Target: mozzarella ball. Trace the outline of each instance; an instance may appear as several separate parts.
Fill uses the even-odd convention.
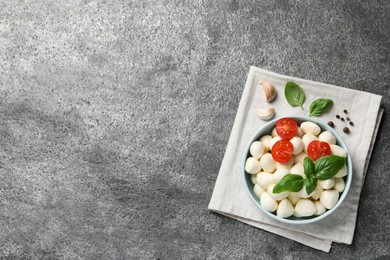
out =
[[[302,152],[304,148],[304,145],[302,139],[298,137],[294,137],[290,139],[291,144],[292,144],[294,149],[292,154],[294,154],[292,155],[298,154]]]
[[[289,196],[288,197],[288,198],[291,202],[293,205],[297,205],[296,204],[301,198],[299,194],[295,192],[290,192]]]
[[[289,193],[289,192],[273,193],[273,189],[275,185],[276,184],[272,184],[268,187],[267,192],[269,193],[270,197],[274,199],[275,200],[279,201],[284,199],[288,197]]]
[[[297,192],[300,197],[301,198],[305,199],[309,198],[311,194],[307,194],[305,186],[303,186],[301,190]]]
[[[263,192],[260,198],[260,203],[266,210],[270,212],[274,212],[277,209],[278,205],[277,201],[271,198],[267,192]]]
[[[320,201],[324,206],[324,207],[328,209],[332,209],[336,204],[338,200],[339,196],[339,192],[335,190],[326,190],[322,192],[320,197]]]
[[[275,183],[273,178],[273,174],[266,172],[260,172],[260,173],[256,175],[256,180],[257,184],[258,184],[265,189],[267,189],[269,185],[273,184]]]
[[[303,162],[305,157],[308,157],[307,153],[303,152],[300,153],[296,155],[293,155],[294,163],[299,163],[303,165]]]
[[[256,196],[256,197],[260,199],[262,194],[265,192],[265,188],[264,190],[260,185],[256,184],[254,186],[254,192]]]
[[[297,134],[295,135],[299,137],[302,138],[304,134],[301,128],[302,127],[298,127]]]
[[[330,145],[332,155],[334,155],[343,157],[347,157],[347,152],[341,147],[337,145]]]
[[[284,163],[282,163],[276,162],[276,170],[282,169],[286,169],[288,170],[293,166],[294,162],[293,158],[291,158],[288,162]]]
[[[282,139],[280,138],[282,137],[279,136],[275,137],[270,140],[270,150],[272,150],[273,145],[278,141]]]
[[[335,182],[334,180],[334,184],[333,188],[337,191],[340,192],[340,193],[344,191],[345,187],[345,182],[343,178],[334,178]]]
[[[321,128],[316,124],[312,122],[308,121],[304,122],[300,125],[300,126],[303,132],[303,133],[307,134],[309,133],[316,136],[317,135],[321,133]]]
[[[255,174],[261,171],[261,165],[259,161],[252,157],[249,157],[246,161],[245,167],[245,171],[249,173],[250,174]]]
[[[319,136],[319,140],[325,142],[326,142],[330,145],[331,144],[336,144],[336,140],[332,133],[329,132],[329,131],[326,131],[322,132]]]
[[[318,185],[324,189],[331,189],[334,185],[334,178],[329,178],[331,179],[322,180],[318,180]]]
[[[257,183],[256,178],[257,174],[252,174],[250,175],[251,181],[254,185],[255,184]]]
[[[275,183],[278,183],[283,177],[289,173],[290,172],[286,169],[280,169],[276,170],[273,174],[273,178]]]
[[[267,172],[274,172],[276,168],[276,161],[275,161],[270,153],[266,153],[261,157],[260,162],[262,169]]]
[[[323,192],[323,188],[321,186],[317,185],[314,191],[310,194],[311,196],[314,200],[318,200],[319,199],[322,192]]]
[[[278,217],[287,218],[294,214],[294,208],[292,204],[288,199],[284,199],[279,203],[276,214]]]
[[[302,175],[300,176],[305,177],[304,170],[304,168],[302,164],[298,163],[296,164],[290,169],[290,173],[293,174]]]
[[[263,144],[259,141],[256,141],[252,143],[250,147],[250,154],[257,160],[259,160],[262,155],[264,154],[265,150],[265,148]]]
[[[259,141],[262,143],[265,148],[265,152],[269,151],[270,149],[270,142],[272,138],[272,136],[270,135],[264,135],[266,136],[262,136]]]
[[[307,199],[302,199],[300,200],[299,200],[295,207],[295,210],[300,216],[305,217],[314,215],[317,209],[315,205],[311,200]]]
[[[272,132],[271,133],[272,137],[280,136],[277,134],[276,128],[277,127],[273,128]]]
[[[315,136],[309,133],[310,134],[305,134],[302,138],[302,139],[304,146],[304,151],[307,152],[308,145],[312,142],[312,141],[317,140],[319,139]]]
[[[346,176],[348,173],[348,169],[346,165],[344,165],[342,169],[335,175],[335,177],[340,178]]]
[[[297,217],[298,218],[302,218],[302,216],[295,211],[295,208],[294,211],[293,216]]]
[[[321,215],[326,212],[326,209],[323,204],[319,201],[315,201],[314,203],[316,207],[316,212],[314,214],[318,216],[319,215]]]

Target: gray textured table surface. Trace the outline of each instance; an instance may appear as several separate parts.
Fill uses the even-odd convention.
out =
[[[390,5],[388,1],[219,1],[0,1],[0,256],[12,259],[140,259],[281,259],[340,258],[371,259],[390,254],[388,234],[390,227],[389,163],[390,55]],[[361,198],[354,241],[351,246],[335,244],[328,254],[208,211],[207,207],[215,182],[250,65],[254,65],[280,73],[366,91],[383,95],[384,115]]]

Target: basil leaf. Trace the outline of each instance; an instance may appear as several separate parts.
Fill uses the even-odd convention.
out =
[[[305,95],[301,87],[297,84],[293,82],[287,82],[285,86],[285,95],[286,99],[290,105],[294,107],[299,106],[303,109],[303,106],[302,106],[305,99]]]
[[[319,116],[330,110],[334,103],[333,102],[331,99],[325,99],[321,98],[312,102],[310,108],[310,112],[309,116]]]
[[[304,172],[307,177],[309,177],[313,175],[314,173],[314,164],[312,160],[308,157],[305,157],[303,163],[304,163],[303,167],[304,165]]]
[[[304,179],[304,185],[306,189],[306,193],[309,195],[314,191],[317,185],[317,182],[314,176],[312,175],[310,175],[310,176]]]
[[[303,185],[303,177],[299,175],[295,174],[287,174],[274,186],[273,191],[274,194],[283,192],[284,191],[297,192],[302,189]]]
[[[320,180],[324,180],[329,179],[335,176],[338,172],[345,164],[345,158],[343,157],[332,155],[328,155],[330,156],[324,156],[319,158],[315,163],[315,177]]]

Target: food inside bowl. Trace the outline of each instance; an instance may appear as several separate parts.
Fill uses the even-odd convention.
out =
[[[282,218],[288,218],[292,216],[299,218],[305,217],[318,216],[335,207],[339,199],[339,194],[343,192],[346,184],[345,179],[348,173],[347,162],[347,151],[337,144],[336,139],[331,132],[322,130],[316,123],[309,121],[304,121],[299,126],[293,118],[282,118],[276,122],[276,127],[267,135],[261,136],[258,141],[252,143],[249,150],[250,156],[246,159],[245,171],[251,175],[251,180],[254,185],[253,190],[262,207]]]

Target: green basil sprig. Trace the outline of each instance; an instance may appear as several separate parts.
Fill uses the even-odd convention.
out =
[[[303,185],[303,177],[299,175],[295,174],[287,174],[275,185],[273,189],[273,193],[280,193],[284,191],[297,192],[302,189]]]
[[[343,157],[331,155],[327,156],[324,156],[319,158],[315,163],[315,174],[316,178],[320,180],[324,180],[329,179],[335,176],[342,168],[345,165],[346,161],[344,157]]]
[[[312,102],[310,108],[310,112],[309,116],[319,116],[330,110],[334,103],[331,99],[327,99],[321,98]]]
[[[305,99],[305,95],[301,87],[297,84],[293,82],[290,81],[286,83],[285,88],[285,96],[287,101],[290,105],[294,107],[299,106],[303,109],[303,104]]]
[[[343,157],[332,155],[320,157],[315,163],[310,158],[306,157],[304,159],[304,172],[306,176],[305,180],[302,176],[295,174],[287,174],[274,186],[273,191],[274,194],[284,192],[282,191],[298,192],[304,185],[306,190],[307,194],[309,194],[313,192],[317,185],[317,180],[324,180],[329,179],[335,176],[347,162],[347,159]]]

